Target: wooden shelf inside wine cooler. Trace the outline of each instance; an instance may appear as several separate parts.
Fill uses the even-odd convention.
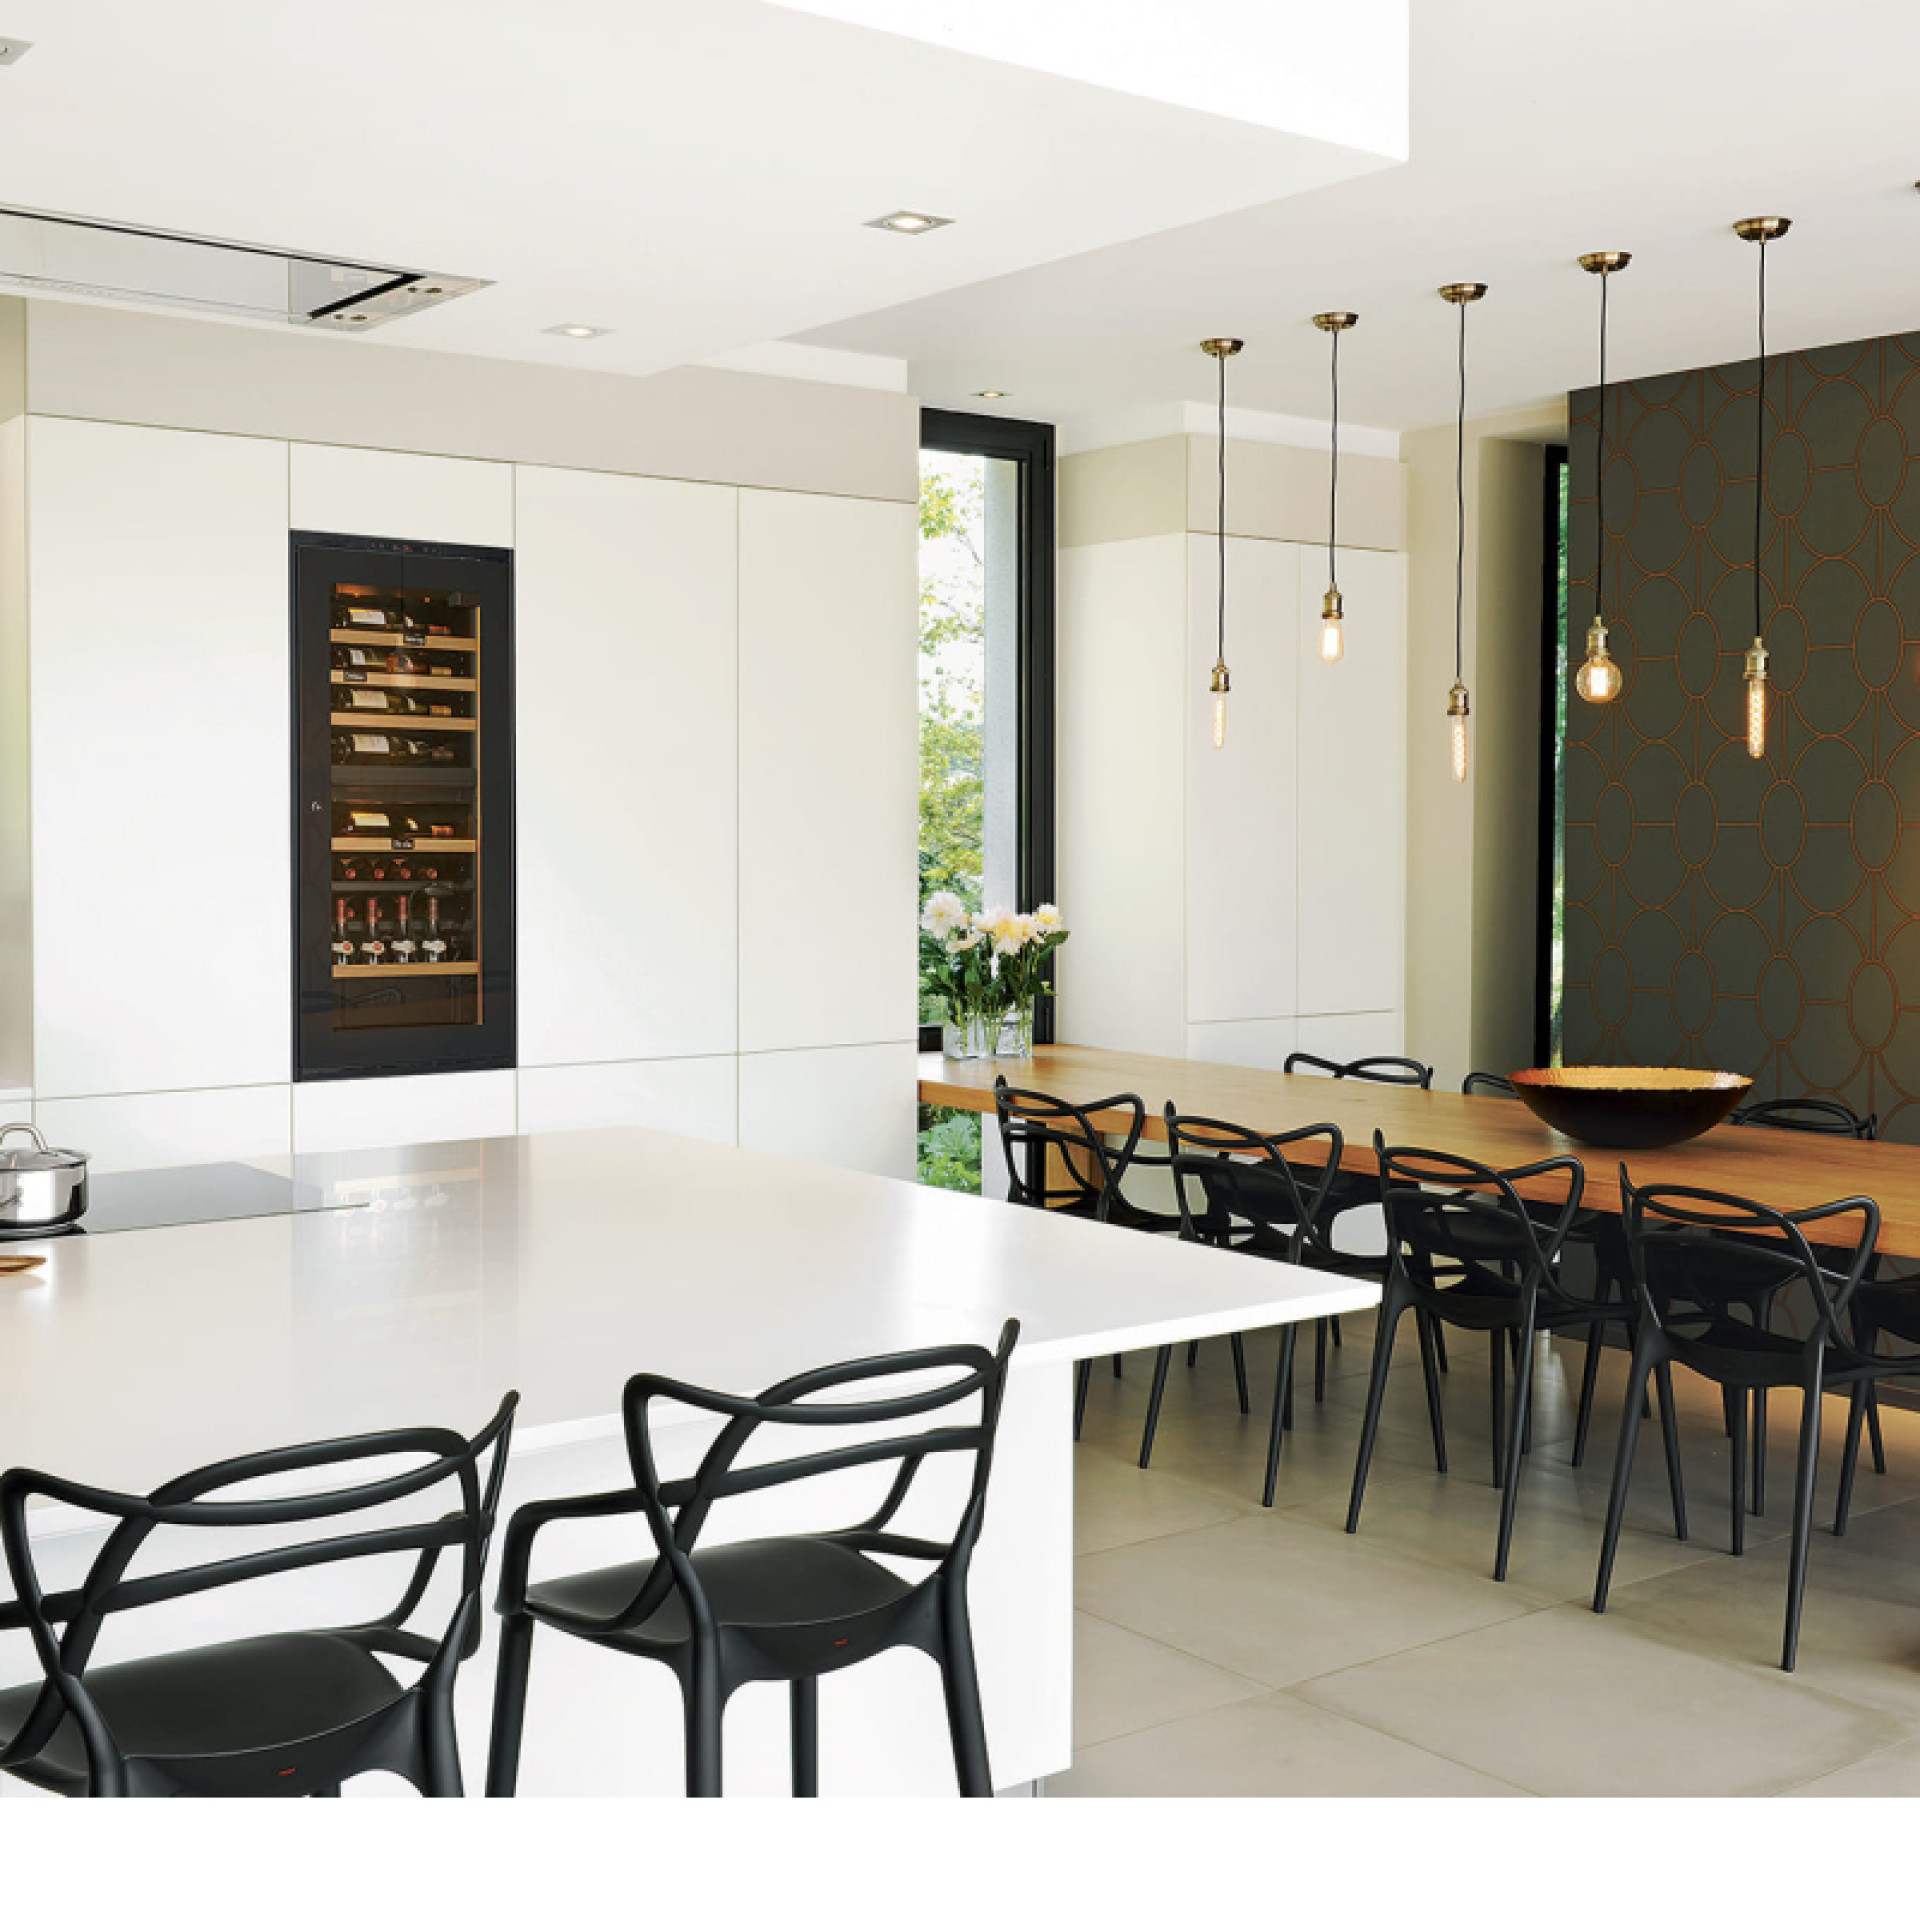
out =
[[[449,962],[439,963],[421,962],[412,964],[382,963],[359,965],[335,965],[332,969],[333,978],[402,977],[424,977],[477,976],[480,970],[478,962]]]
[[[330,674],[331,683],[338,686],[364,686],[372,688],[439,690],[445,692],[468,693],[477,691],[478,683],[475,678],[453,675],[411,674],[362,669],[333,669]]]
[[[408,650],[421,652],[440,651],[477,652],[480,643],[475,639],[444,636],[417,636],[403,640],[398,629],[369,627],[331,628],[330,637],[334,644],[367,646],[384,642],[391,647],[404,647]]]
[[[406,714],[379,710],[364,709],[331,712],[332,726],[362,732],[393,732],[434,731],[475,732],[478,723],[472,718]]]
[[[398,852],[425,856],[431,853],[456,854],[470,854],[477,851],[477,842],[471,839],[437,838],[424,835],[377,836],[373,835],[334,836],[330,843],[332,852],[376,854]],[[412,845],[406,848],[395,848],[395,838],[411,840]]]

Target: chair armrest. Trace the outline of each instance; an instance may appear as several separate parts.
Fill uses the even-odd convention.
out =
[[[637,1488],[629,1487],[611,1493],[559,1500],[530,1503],[517,1509],[506,1524],[501,1551],[501,1576],[495,1611],[507,1616],[524,1610],[531,1551],[538,1531],[555,1521],[609,1518],[645,1511],[643,1496]]]

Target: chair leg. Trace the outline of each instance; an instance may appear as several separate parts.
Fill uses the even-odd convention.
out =
[[[1876,1386],[1870,1382],[1867,1388],[1867,1422],[1872,1454],[1874,1472],[1878,1475],[1884,1475],[1887,1471]]]
[[[1117,1380],[1123,1379],[1123,1357],[1117,1353],[1111,1356],[1112,1377]]]
[[[1437,1471],[1445,1475],[1448,1469],[1443,1410],[1435,1348],[1435,1337],[1440,1323],[1427,1313],[1416,1310],[1415,1317]]]
[[[687,1797],[721,1797],[723,1776],[722,1737],[724,1707],[717,1672],[697,1659],[694,1668],[683,1679],[686,1744]]]
[[[1263,1506],[1271,1508],[1274,1503],[1287,1411],[1290,1400],[1293,1368],[1298,1329],[1297,1323],[1288,1323],[1281,1328],[1280,1348],[1276,1371],[1274,1404],[1262,1501]]]
[[[1193,1368],[1197,1363],[1199,1344],[1197,1340],[1191,1340],[1188,1345],[1186,1364],[1189,1368]]]
[[[964,1589],[950,1583],[943,1588],[941,1607],[941,1671],[960,1794],[964,1797],[993,1797],[986,1735]]]
[[[1685,1542],[1688,1535],[1677,1417],[1671,1379],[1671,1362],[1661,1361],[1655,1371],[1655,1384],[1659,1405],[1676,1538]]]
[[[1376,1441],[1398,1321],[1407,1304],[1403,1299],[1385,1298],[1382,1302],[1371,1367],[1368,1397],[1345,1530],[1350,1534],[1357,1532],[1366,1482]]]
[[[1636,1343],[1619,1431],[1607,1514],[1593,1600],[1593,1612],[1605,1613],[1638,1437],[1639,1421],[1632,1417],[1634,1407],[1645,1392],[1650,1366]]]
[[[1149,1467],[1173,1351],[1172,1345],[1160,1347],[1157,1352],[1148,1408],[1138,1465],[1144,1470]]]
[[[1857,1467],[1861,1436],[1872,1383],[1860,1379],[1852,1386],[1833,1531],[1836,1537],[1845,1535]]]
[[[1091,1360],[1082,1360],[1077,1365],[1073,1425],[1073,1437],[1077,1442],[1081,1437],[1091,1378]]]
[[[1492,1484],[1497,1490],[1504,1485],[1504,1445],[1506,1398],[1506,1363],[1507,1345],[1504,1330],[1496,1328],[1489,1335],[1491,1363],[1491,1415],[1490,1428],[1492,1459]]]
[[[1783,1671],[1792,1672],[1796,1664],[1810,1540],[1823,1400],[1821,1355],[1816,1348],[1811,1376],[1805,1390],[1796,1478],[1788,1599],[1781,1666]]]
[[[1244,1340],[1242,1334],[1235,1332],[1230,1337],[1230,1347],[1235,1376],[1239,1410],[1244,1417],[1250,1413]]]
[[[1341,1321],[1340,1316],[1336,1315],[1329,1318],[1329,1323],[1331,1331],[1332,1344],[1337,1349],[1342,1347],[1343,1343]]]
[[[516,1790],[534,1621],[525,1614],[510,1614],[503,1621],[498,1659],[486,1787],[486,1797],[513,1797]]]
[[[456,1799],[464,1797],[464,1788],[453,1709],[452,1677],[450,1673],[443,1686],[426,1688],[423,1695],[426,1797]]]
[[[330,1786],[319,1788],[306,1797],[312,1798],[342,1798],[342,1790],[340,1784],[336,1783]]]
[[[1604,1322],[1596,1320],[1590,1324],[1581,1382],[1571,1463],[1576,1469],[1584,1462],[1603,1342]]]
[[[1748,1393],[1739,1389],[1732,1398],[1732,1429],[1729,1439],[1731,1518],[1731,1553],[1737,1557],[1744,1554],[1744,1526],[1746,1499]]]
[[[1734,1428],[1734,1401],[1737,1389],[1723,1384],[1721,1390],[1723,1409],[1723,1432],[1730,1437]]]
[[[1315,1322],[1314,1398],[1317,1405],[1324,1402],[1329,1334],[1329,1321],[1325,1317]]]
[[[790,1682],[790,1728],[792,1789],[794,1797],[818,1797],[818,1677],[806,1676]]]
[[[1757,1516],[1764,1514],[1767,1438],[1767,1389],[1755,1389],[1753,1403],[1751,1444],[1752,1450],[1752,1475],[1751,1512]]]
[[[1444,1324],[1435,1317],[1432,1328],[1437,1364],[1440,1372],[1445,1373],[1450,1372]]]
[[[1531,1400],[1535,1344],[1531,1324],[1520,1329],[1512,1405],[1506,1442],[1505,1476],[1494,1577],[1497,1582],[1506,1580],[1517,1504],[1517,1495]]]

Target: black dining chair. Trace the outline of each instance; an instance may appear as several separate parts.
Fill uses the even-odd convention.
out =
[[[1374,1277],[1371,1259],[1339,1255],[1319,1231],[1320,1212],[1340,1166],[1342,1135],[1330,1122],[1267,1135],[1235,1123],[1179,1115],[1170,1102],[1164,1113],[1185,1238],[1251,1256],[1355,1277]],[[1273,1506],[1285,1428],[1290,1424],[1297,1321],[1282,1325],[1262,1501]],[[1158,1355],[1146,1443],[1150,1451],[1172,1348],[1163,1346]],[[1323,1356],[1327,1321],[1315,1321]],[[1438,1392],[1427,1347],[1430,1390]]]
[[[1748,1102],[1729,1117],[1729,1125],[1866,1140],[1878,1139],[1877,1114],[1860,1114],[1843,1102],[1822,1096],[1797,1096]],[[1759,1516],[1765,1511],[1768,1421],[1767,1394],[1764,1388],[1753,1391],[1750,1430],[1752,1469],[1749,1485],[1750,1511]],[[1877,1396],[1870,1382],[1866,1390],[1866,1417],[1876,1475],[1887,1471]],[[1870,1259],[1864,1278],[1870,1282],[1878,1279],[1878,1253]],[[1726,1410],[1727,1432],[1733,1433],[1733,1413],[1729,1389]],[[1759,1304],[1762,1312],[1769,1311],[1764,1298]]]
[[[1135,1169],[1169,1169],[1170,1158],[1141,1150],[1146,1113],[1141,1097],[1127,1092],[1078,1106],[1031,1089],[1012,1087],[999,1075],[994,1086],[996,1124],[1007,1176],[1007,1199],[1013,1204],[1065,1213],[1138,1232],[1179,1234],[1179,1214],[1136,1206],[1122,1191],[1127,1175]],[[1093,1362],[1077,1362],[1073,1429],[1076,1440],[1081,1436]],[[1241,1412],[1249,1412],[1243,1348],[1235,1339],[1234,1354]],[[1144,1443],[1141,1464],[1146,1467],[1151,1448],[1151,1433]],[[1123,1372],[1120,1355],[1110,1360],[1116,1378]],[[1113,1120],[1125,1120],[1124,1133],[1112,1127]]]
[[[1595,1208],[1580,1207],[1567,1228],[1567,1245],[1585,1247],[1592,1257],[1601,1289],[1609,1289],[1623,1305],[1633,1297],[1622,1228],[1617,1217]],[[1597,1319],[1589,1322],[1571,1463],[1576,1468],[1584,1464],[1606,1322]],[[1461,1087],[1462,1095],[1518,1100],[1518,1094],[1507,1076],[1478,1071],[1466,1074]],[[1558,1212],[1551,1202],[1523,1201],[1538,1222],[1550,1226]]]
[[[1561,1267],[1561,1252],[1584,1191],[1582,1162],[1568,1155],[1503,1170],[1430,1149],[1392,1148],[1376,1133],[1375,1144],[1392,1256],[1379,1314],[1367,1404],[1346,1527],[1356,1533],[1385,1396],[1398,1320],[1411,1307],[1457,1329],[1488,1334],[1491,1355],[1493,1484],[1503,1493],[1493,1578],[1506,1579],[1522,1461],[1530,1424],[1536,1333],[1632,1322],[1633,1304],[1610,1297],[1584,1297],[1568,1289]],[[1437,1470],[1448,1471],[1439,1400],[1429,1384],[1429,1399]],[[1662,1415],[1671,1457],[1676,1439],[1668,1376],[1661,1372]],[[1510,1346],[1516,1367],[1511,1402],[1506,1395],[1505,1369]],[[1561,1183],[1558,1200],[1540,1198],[1538,1187]],[[1517,1190],[1524,1185],[1537,1190],[1525,1201]]]
[[[1625,1405],[1635,1407],[1649,1373],[1678,1364],[1732,1391],[1736,1427],[1730,1452],[1731,1548],[1738,1555],[1744,1548],[1747,1394],[1758,1388],[1797,1388],[1803,1396],[1781,1667],[1794,1670],[1804,1595],[1824,1391],[1844,1387],[1850,1391],[1850,1437],[1856,1445],[1867,1387],[1877,1379],[1914,1371],[1915,1361],[1880,1359],[1855,1342],[1847,1311],[1862,1286],[1879,1230],[1879,1208],[1861,1195],[1791,1212],[1711,1190],[1671,1185],[1636,1187],[1621,1169],[1626,1234],[1640,1308]],[[1593,1603],[1596,1613],[1606,1607],[1633,1463],[1638,1421],[1623,1417]],[[1755,1299],[1789,1302],[1808,1329],[1803,1335],[1775,1331],[1754,1308]],[[1844,1242],[1815,1251],[1805,1230],[1820,1223],[1844,1223]],[[1676,1532],[1686,1538],[1683,1496],[1675,1481]],[[1842,1511],[1848,1496],[1854,1448],[1843,1466]]]
[[[490,1423],[471,1439],[441,1428],[406,1429],[255,1453],[179,1476],[142,1498],[15,1467],[0,1477],[0,1535],[16,1599],[0,1608],[0,1629],[25,1629],[42,1664],[42,1682],[0,1693],[0,1772],[66,1797],[336,1797],[344,1781],[373,1770],[396,1773],[429,1797],[459,1797],[463,1786],[452,1711],[457,1666],[479,1646],[482,1574],[500,1493],[517,1395],[509,1394]],[[359,1626],[273,1633],[105,1665],[92,1659],[108,1618],[291,1572],[393,1554],[412,1560],[412,1571],[393,1610]],[[77,1587],[44,1591],[28,1503],[45,1500],[113,1523]],[[134,1564],[151,1542],[214,1530],[308,1530],[229,1558],[137,1572]],[[409,1628],[443,1553],[458,1555],[457,1579],[443,1630],[436,1636]],[[431,1493],[458,1508],[430,1519],[401,1517],[380,1529],[313,1533],[320,1523],[397,1507]],[[276,1493],[260,1485],[289,1474],[325,1476],[315,1491]],[[420,1677],[404,1685],[383,1662],[391,1658],[420,1664]]]
[[[968,1610],[967,1574],[983,1520],[997,1424],[1019,1323],[1008,1320],[993,1352],[976,1345],[951,1345],[817,1368],[744,1399],[643,1373],[627,1382],[622,1412],[634,1485],[606,1494],[533,1503],[516,1511],[505,1530],[497,1609],[503,1620],[487,1788],[490,1797],[512,1796],[516,1788],[534,1626],[540,1624],[611,1652],[657,1661],[673,1673],[683,1693],[688,1795],[721,1795],[723,1712],[731,1695],[750,1682],[780,1682],[790,1690],[792,1775],[795,1796],[816,1795],[818,1680],[900,1646],[919,1649],[939,1665],[961,1794],[988,1798],[992,1790]],[[731,1498],[885,1463],[898,1463],[888,1493],[869,1519],[839,1530],[702,1545],[702,1535],[717,1504]],[[644,1514],[654,1557],[531,1584],[529,1563],[538,1534],[550,1523]],[[942,1538],[895,1532],[892,1525],[927,1460],[949,1454],[972,1458],[960,1516]],[[719,1417],[725,1422],[690,1477],[663,1482],[654,1457],[653,1412],[657,1403]],[[740,1459],[763,1428],[790,1435],[859,1432],[849,1443],[748,1465]],[[958,1375],[880,1398],[822,1399],[824,1395],[931,1375]],[[979,1407],[967,1422],[899,1429],[970,1401]],[[928,1563],[930,1572],[913,1582],[880,1563],[882,1558]]]

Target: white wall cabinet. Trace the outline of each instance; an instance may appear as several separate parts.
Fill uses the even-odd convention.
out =
[[[95,1098],[46,1099],[36,1102],[35,1120],[50,1143],[74,1146],[89,1153],[92,1174],[284,1155],[291,1150],[291,1087],[275,1085]]]
[[[37,417],[29,425],[35,1089],[42,1098],[286,1082],[290,1073],[287,452],[285,443]]]
[[[915,1175],[915,1041],[886,1044],[743,1055],[740,1060],[740,1146],[755,1150],[911,1180]]]
[[[517,828],[520,1061],[527,1066],[728,1053],[737,1045],[736,491],[712,486],[533,468],[518,473],[516,580]]]
[[[326,1152],[360,1147],[409,1145],[435,1141],[510,1135],[517,1131],[516,1074],[510,1070],[299,1083],[292,1088],[294,1153]]]
[[[917,810],[916,516],[906,504],[748,491],[740,495],[740,819],[740,1046],[743,1052],[912,1040],[917,1024],[915,949]]]
[[[503,463],[294,442],[290,449],[290,516],[292,528],[305,531],[493,547],[514,546],[514,467]]]
[[[649,1060],[520,1069],[518,1131],[529,1134],[624,1126],[648,1127],[731,1145],[737,1142],[737,1060],[731,1053],[707,1058]]]

